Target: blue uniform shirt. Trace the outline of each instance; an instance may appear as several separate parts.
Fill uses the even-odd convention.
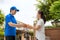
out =
[[[11,22],[17,24],[15,17],[11,14],[8,14],[5,18],[5,36],[16,36],[16,27],[9,26],[8,23]]]

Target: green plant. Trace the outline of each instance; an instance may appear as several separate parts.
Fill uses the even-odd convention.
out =
[[[50,10],[50,16],[51,16],[53,20],[58,21],[60,18],[60,1],[55,1],[50,7],[49,12]]]
[[[28,31],[28,33],[32,36],[34,36],[34,32],[32,31]]]
[[[4,21],[4,15],[0,9],[0,25],[2,25]]]
[[[4,36],[4,29],[2,28],[0,28],[0,37],[3,36]]]
[[[38,0],[37,9],[41,10],[41,11],[43,11],[44,14],[45,15],[46,19],[48,21],[48,20],[52,20],[53,18],[52,18],[53,15],[56,15],[52,13],[50,13],[49,9],[50,9],[50,7],[52,3],[59,0],[44,0],[44,1],[43,0]],[[53,15],[52,15],[53,14]],[[51,16],[52,15],[52,16]]]

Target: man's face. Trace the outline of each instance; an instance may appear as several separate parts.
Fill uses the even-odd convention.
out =
[[[16,10],[11,10],[11,12],[14,16],[16,14]]]

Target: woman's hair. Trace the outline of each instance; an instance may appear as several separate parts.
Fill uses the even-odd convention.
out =
[[[39,10],[38,13],[39,14],[41,14],[41,18],[44,20],[44,24],[46,21],[45,17],[43,13],[43,12]]]

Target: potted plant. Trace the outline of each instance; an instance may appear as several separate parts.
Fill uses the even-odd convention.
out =
[[[60,1],[55,1],[50,7],[49,12],[50,10],[50,15],[54,21],[52,22],[53,26],[55,23],[56,27],[60,27]]]

